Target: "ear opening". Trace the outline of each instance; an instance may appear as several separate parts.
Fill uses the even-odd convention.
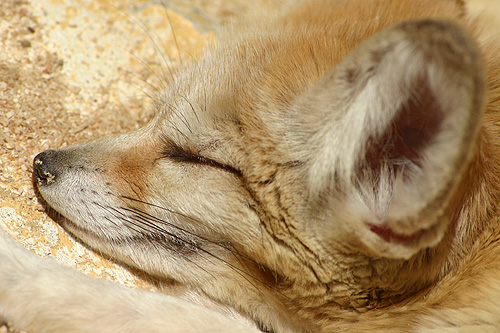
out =
[[[307,177],[311,198],[320,194],[322,202],[328,201],[324,196],[335,197],[330,200],[332,206],[344,205],[343,219],[347,219],[345,228],[360,236],[368,247],[386,256],[407,257],[419,249],[434,245],[440,240],[448,222],[439,217],[457,185],[474,151],[482,117],[485,89],[484,75],[480,53],[473,42],[462,29],[451,23],[431,20],[401,23],[365,41],[300,101],[297,109],[308,109],[310,116],[303,125],[311,134],[307,145],[315,148],[301,156],[308,161]]]
[[[366,168],[378,173],[384,167],[405,178],[411,177],[416,168],[422,168],[424,161],[423,151],[432,144],[437,134],[442,130],[443,122],[445,115],[426,80],[420,80],[406,102],[404,102],[394,118],[385,131],[368,138],[365,149],[365,156],[361,159],[359,167],[360,171]]]

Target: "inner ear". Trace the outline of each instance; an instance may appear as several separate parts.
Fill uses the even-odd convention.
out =
[[[367,140],[365,158],[360,161],[360,169],[369,168],[374,174],[378,174],[382,167],[387,167],[392,174],[398,174],[404,177],[409,176],[413,167],[422,168],[425,149],[432,144],[435,137],[442,130],[442,126],[445,115],[436,97],[431,90],[426,80],[422,79],[418,83],[412,94],[401,106],[401,109],[386,129],[381,133],[373,135]]]

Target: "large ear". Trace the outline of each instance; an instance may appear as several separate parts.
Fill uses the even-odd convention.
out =
[[[310,215],[321,216],[322,221],[318,236],[332,238],[345,236],[354,237],[372,253],[383,256],[408,258],[422,248],[433,246],[440,240],[449,222],[441,216],[443,209],[457,185],[474,151],[481,121],[485,87],[481,57],[478,49],[462,29],[451,23],[431,20],[401,23],[374,36],[359,46],[296,103],[292,120],[297,131],[291,130],[289,141],[293,142],[297,159],[305,161],[304,176],[309,194]]]

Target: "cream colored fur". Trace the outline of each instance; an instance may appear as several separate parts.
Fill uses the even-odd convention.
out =
[[[46,151],[35,158],[34,167],[40,193],[63,217],[59,221],[68,231],[93,248],[154,277],[174,279],[191,290],[182,298],[139,291],[93,279],[32,256],[0,236],[0,312],[17,324],[38,331],[254,331],[258,328],[276,332],[390,332],[479,332],[500,330],[500,41],[486,41],[460,1],[444,0],[312,0],[296,2],[278,13],[262,15],[244,25],[230,26],[199,60],[181,72],[170,89],[157,98],[157,114],[148,125],[140,130],[63,149]]]

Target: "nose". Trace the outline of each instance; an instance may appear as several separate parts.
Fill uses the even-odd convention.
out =
[[[34,172],[38,185],[43,186],[49,185],[55,182],[59,176],[61,170],[57,158],[58,154],[56,150],[47,150],[35,156],[33,163],[33,168]]]

